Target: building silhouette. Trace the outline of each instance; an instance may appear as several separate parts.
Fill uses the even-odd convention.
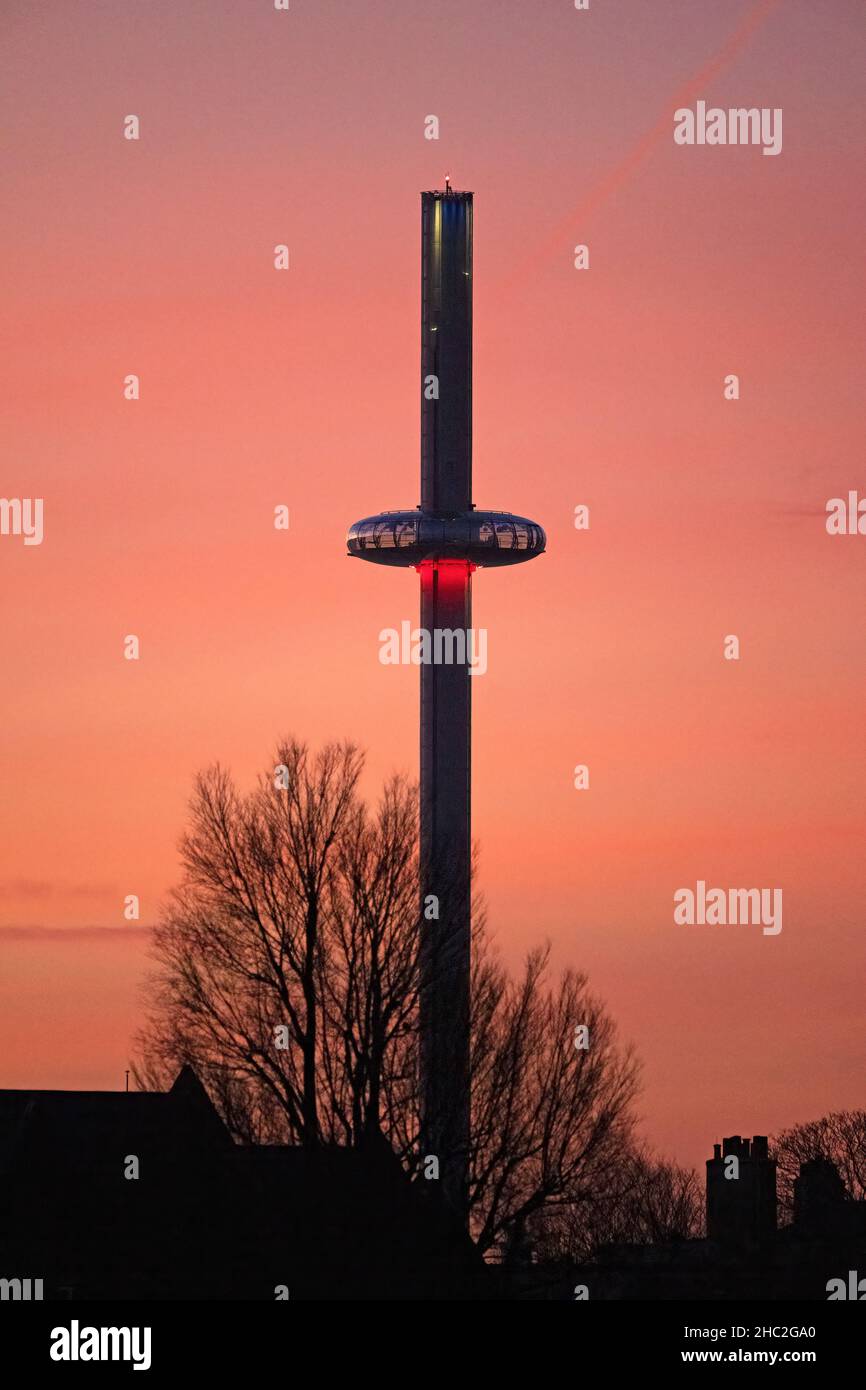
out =
[[[805,1233],[819,1236],[823,1233],[843,1233],[851,1213],[844,1183],[834,1164],[825,1158],[814,1158],[801,1164],[800,1173],[794,1184],[794,1225]]]
[[[776,1163],[768,1154],[767,1136],[756,1136],[752,1139],[733,1136],[714,1146],[714,1157],[706,1161],[706,1222],[707,1238],[724,1246],[746,1247],[763,1245],[775,1235],[777,1223]]]
[[[852,1270],[866,1278],[866,1202],[852,1200],[834,1164],[824,1157],[803,1162],[794,1185],[793,1222],[779,1226],[777,1218],[776,1163],[770,1156],[767,1136],[730,1136],[714,1146],[713,1157],[706,1162],[706,1237],[651,1243],[616,1243],[602,1246],[591,1260],[581,1263],[560,1262],[541,1264],[525,1258],[505,1282],[507,1297],[537,1299],[574,1299],[576,1289],[586,1289],[589,1300],[827,1300],[829,1281],[840,1280],[853,1285]]]
[[[407,1300],[574,1299],[576,1289],[585,1287],[591,1300],[826,1300],[831,1279],[853,1288],[866,1276],[866,1202],[852,1201],[833,1163],[822,1157],[803,1162],[795,1185],[792,1223],[777,1226],[775,1170],[764,1136],[726,1138],[707,1162],[707,1237],[602,1246],[590,1261],[535,1262],[530,1225],[519,1223],[500,1266],[485,1265],[457,1218],[429,1197],[424,1181],[411,1183],[381,1135],[364,1148],[235,1145],[194,1072],[185,1066],[169,1092],[0,1091],[0,1299],[91,1300]],[[739,1176],[724,1178],[725,1158],[739,1158]],[[128,1176],[135,1158],[138,1176]]]
[[[235,1145],[194,1072],[185,1067],[169,1092],[0,1091],[0,1276],[2,1297],[24,1296],[24,1280],[42,1280],[43,1299],[352,1299],[473,1299],[489,1296],[488,1273],[465,1233],[426,1198],[421,1185],[410,1183],[384,1139],[362,1149]]]

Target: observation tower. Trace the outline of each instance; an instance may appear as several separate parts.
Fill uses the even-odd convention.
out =
[[[473,193],[453,191],[447,178],[445,190],[421,194],[421,502],[414,510],[382,512],[353,523],[347,534],[348,555],[374,563],[416,569],[421,578],[421,628],[429,633],[465,630],[467,661],[421,664],[420,733],[420,975],[421,1157],[437,1156],[442,1195],[465,1223],[467,1209],[470,1105],[471,755],[471,677],[468,663],[472,574],[477,568],[511,565],[531,560],[545,550],[546,536],[540,525],[510,513],[475,509],[471,499],[472,431],[472,291]]]

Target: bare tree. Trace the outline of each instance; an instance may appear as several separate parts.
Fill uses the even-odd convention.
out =
[[[637,1243],[665,1243],[698,1238],[703,1234],[705,1221],[705,1199],[704,1186],[698,1173],[667,1160],[659,1159],[640,1149],[623,1165],[622,1195],[618,1204],[619,1215],[613,1238]]]
[[[777,1163],[779,1204],[789,1219],[793,1211],[793,1184],[799,1174],[800,1164],[814,1158],[824,1158],[834,1163],[850,1197],[858,1201],[866,1199],[866,1111],[837,1111],[814,1121],[795,1126],[783,1131],[773,1140],[772,1151]]]
[[[417,828],[417,790],[402,777],[389,780],[374,815],[357,803],[342,832],[328,902],[328,949],[321,953],[319,979],[323,1015],[321,1061],[327,1105],[323,1107],[325,1137],[350,1145],[377,1131],[383,1131],[404,1160],[408,1160],[415,1137],[414,1114],[406,1125],[415,1096],[418,981],[417,923],[419,914]]]
[[[324,928],[343,833],[356,811],[356,787],[363,760],[352,744],[328,745],[313,758],[303,744],[288,739],[277,747],[273,774],[261,777],[257,790],[243,797],[218,765],[198,777],[190,806],[191,828],[180,843],[184,875],[156,932],[155,953],[163,968],[154,983],[154,1013],[141,1039],[140,1080],[161,1076],[180,1060],[196,1065],[236,1127],[241,1096],[248,1086],[253,1108],[241,1121],[240,1129],[269,1135],[282,1122],[286,1136],[312,1146],[321,1138],[318,1113],[320,1000],[317,991],[327,947]]]
[[[703,1233],[704,1217],[703,1190],[697,1173],[655,1156],[643,1147],[636,1147],[621,1157],[604,1190],[593,1201],[576,1203],[565,1209],[543,1214],[537,1230],[536,1249],[539,1256],[553,1261],[584,1262],[592,1259],[603,1246],[621,1244],[661,1244],[697,1238]]]
[[[190,807],[190,827],[181,844],[183,879],[167,904],[153,947],[159,967],[149,981],[149,1018],[139,1038],[138,1084],[164,1088],[184,1062],[194,1066],[238,1141],[358,1144],[378,1131],[412,1172],[418,1166],[418,942],[420,909],[417,791],[405,778],[392,778],[372,811],[357,795],[362,758],[352,745],[329,745],[316,756],[292,739],[277,747],[274,769],[246,796],[218,766],[198,777]],[[581,976],[570,972],[550,985],[547,950],[532,952],[518,981],[508,977],[487,938],[483,904],[473,903],[471,1225],[483,1251],[502,1243],[539,1213],[598,1201],[611,1185],[631,1134],[630,1106],[637,1088],[637,1065],[631,1051],[617,1046],[614,1025]],[[576,1024],[587,1029],[588,1046],[575,1048]]]
[[[629,1143],[632,1128],[631,1105],[637,1090],[637,1063],[631,1050],[618,1047],[615,1026],[600,1002],[588,993],[586,977],[568,970],[554,986],[547,985],[549,949],[535,950],[528,956],[521,979],[511,981],[484,949],[476,952],[473,985],[472,1055],[472,1141],[469,1199],[475,1236],[482,1251],[506,1243],[516,1230],[527,1230],[535,1213],[600,1201],[611,1186]],[[585,1046],[575,1046],[577,1025],[586,1027]]]

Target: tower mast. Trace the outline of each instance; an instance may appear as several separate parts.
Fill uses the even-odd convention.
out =
[[[453,1209],[465,1212],[469,1147],[469,1073],[471,801],[471,681],[468,661],[458,664],[422,664],[421,669],[420,760],[421,914],[420,933],[421,1153],[438,1155],[443,1195]],[[471,512],[472,414],[472,192],[454,193],[447,186],[445,193],[422,192],[421,433],[421,510],[446,522]],[[421,586],[421,629],[426,632],[471,630],[471,569],[468,558],[428,559],[419,566]],[[438,904],[438,918],[427,918],[425,904]]]
[[[413,511],[384,512],[355,522],[347,534],[348,555],[381,564],[416,568],[421,578],[421,628],[428,636],[428,659],[421,664],[420,741],[420,826],[421,906],[419,940],[421,1156],[438,1158],[441,1196],[465,1224],[467,1215],[470,1144],[471,788],[471,576],[476,567],[512,565],[542,554],[547,540],[542,527],[518,515],[477,510],[472,503],[472,296],[473,194],[453,190],[448,179],[445,191],[422,192],[421,435],[421,505]],[[463,660],[437,659],[436,651],[454,651],[450,643],[436,644],[434,635],[464,633]]]

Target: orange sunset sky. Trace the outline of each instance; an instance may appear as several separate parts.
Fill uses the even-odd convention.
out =
[[[418,503],[419,190],[453,183],[475,191],[474,501],[536,518],[548,531],[548,555],[528,566],[474,577],[474,623],[488,630],[488,673],[474,682],[474,828],[491,922],[508,961],[549,937],[556,965],[582,968],[644,1060],[643,1133],[666,1154],[697,1164],[723,1134],[769,1132],[839,1107],[864,1107],[866,536],[828,536],[826,500],[866,487],[864,463],[863,82],[866,24],[861,0],[594,0],[584,13],[565,0],[295,0],[281,13],[268,0],[8,1],[3,10],[3,496],[44,498],[44,543],[0,535],[3,676],[0,734],[0,1087],[122,1088],[139,1015],[149,927],[177,873],[177,846],[194,772],[219,758],[248,786],[280,734],[353,738],[368,749],[367,793],[395,768],[417,774],[418,670],[379,664],[379,630],[417,618],[417,577],[347,560],[344,530],[357,516]],[[673,111],[696,102],[783,109],[783,150],[675,145]],[[696,884],[783,889],[784,930],[674,925],[673,892]],[[124,922],[123,899],[140,895],[141,923]],[[573,269],[575,244],[590,246],[590,270]],[[573,789],[575,764],[590,766],[590,790]],[[141,118],[141,140],[122,138],[128,113]],[[723,659],[725,635],[740,637],[740,661]],[[140,375],[141,400],[123,399],[128,373]],[[122,658],[128,633],[142,642],[139,662]],[[276,505],[290,507],[289,532],[273,529]],[[291,248],[287,273],[272,265],[277,243]],[[740,376],[740,400],[723,398],[727,374]],[[590,530],[574,530],[577,505],[590,506]],[[440,140],[424,139],[426,115],[439,116]]]

